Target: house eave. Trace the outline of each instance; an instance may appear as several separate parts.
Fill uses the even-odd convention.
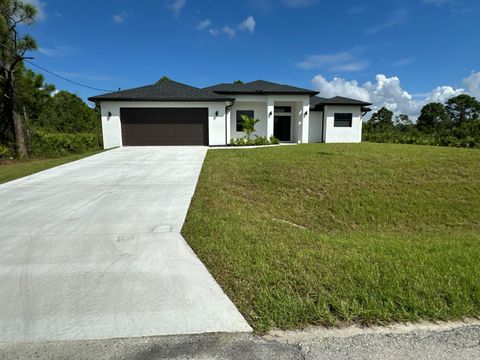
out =
[[[87,99],[92,102],[111,101],[124,101],[147,102],[215,102],[234,101],[236,98],[198,98],[194,99],[190,98],[119,98],[97,97],[91,97]]]
[[[280,91],[230,91],[217,91],[215,90],[214,92],[219,94],[234,95],[303,95],[314,96],[319,94],[319,92],[310,91],[308,92],[304,92],[294,91],[290,92]]]

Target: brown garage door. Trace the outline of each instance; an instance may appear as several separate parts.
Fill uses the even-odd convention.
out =
[[[122,130],[122,140],[124,146],[172,145],[208,145],[208,108],[121,108],[120,111]]]

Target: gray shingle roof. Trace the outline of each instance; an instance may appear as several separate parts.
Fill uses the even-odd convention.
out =
[[[318,94],[318,92],[308,89],[301,88],[288,85],[280,84],[266,81],[262,80],[254,81],[242,84],[224,83],[204,88],[205,90],[209,90],[217,93],[228,94],[257,94],[261,93],[268,94],[307,94],[312,96]]]
[[[114,92],[91,97],[87,100],[94,101],[110,100],[117,101],[218,101],[233,100],[233,99],[223,95],[215,93],[211,91],[197,88],[171,80],[166,80],[155,84],[131,89]]]
[[[310,104],[311,108],[319,108],[325,105],[351,105],[368,106],[373,104],[362,101],[354,99],[343,97],[338,96],[330,98],[324,98],[316,96],[314,96],[310,98]]]

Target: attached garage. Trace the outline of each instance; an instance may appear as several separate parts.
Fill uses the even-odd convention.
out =
[[[105,149],[120,146],[182,146],[186,145],[207,146],[225,145],[228,141],[227,120],[226,109],[233,104],[235,99],[230,96],[219,94],[209,90],[201,89],[166,79],[161,79],[158,83],[137,88],[119,91],[96,96],[90,98],[101,110],[103,143]]]
[[[208,126],[208,108],[120,108],[120,116],[122,136],[122,144],[125,146],[147,146],[170,145],[209,145]]]

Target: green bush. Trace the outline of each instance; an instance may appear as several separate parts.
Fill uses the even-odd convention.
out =
[[[235,139],[232,138],[230,141],[230,145],[233,146],[243,146],[266,145],[279,144],[279,140],[272,136],[268,138],[264,136],[259,136],[254,139],[249,139],[246,137],[242,137]]]
[[[98,133],[77,133],[73,134],[69,133],[50,133],[39,131],[35,131],[31,134],[30,143],[30,152],[32,156],[43,157],[53,157],[62,156],[70,154],[83,153],[88,151],[102,148],[102,136]]]
[[[280,140],[276,138],[276,137],[272,135],[269,139],[271,144],[279,144],[280,142]]]
[[[381,131],[379,130],[365,129],[362,136],[364,141],[380,143],[399,143],[404,144],[427,145],[438,146],[461,147],[477,148],[480,147],[480,135],[477,130],[478,124],[473,123],[471,124],[466,124],[461,126],[431,133],[427,133],[413,129],[407,132],[403,132],[395,129]]]
[[[255,145],[270,145],[270,143],[269,139],[266,138],[268,137],[261,136],[259,137],[257,137],[254,141]]]
[[[12,157],[12,153],[10,149],[6,146],[0,145],[0,159],[4,159]]]

